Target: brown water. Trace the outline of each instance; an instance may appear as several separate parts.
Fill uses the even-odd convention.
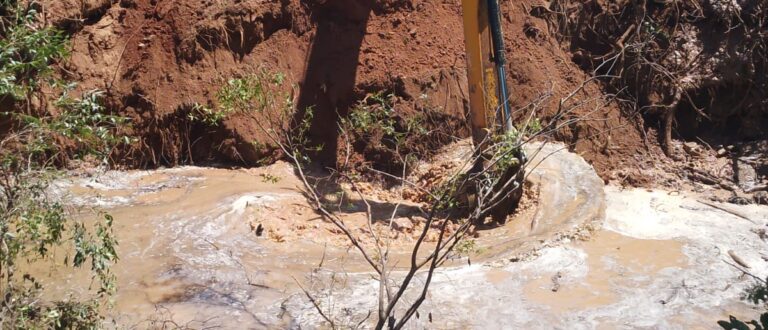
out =
[[[65,187],[65,200],[71,204],[102,205],[115,219],[114,229],[119,242],[118,253],[121,260],[112,268],[118,280],[113,313],[119,324],[145,326],[150,318],[165,317],[177,320],[207,320],[214,317],[209,323],[227,327],[257,327],[280,324],[284,321],[278,317],[281,303],[300,290],[298,284],[311,285],[307,276],[320,267],[340,272],[368,272],[370,268],[337,229],[314,212],[301,192],[301,183],[287,164],[280,163],[266,168],[243,170],[233,170],[209,168],[183,168],[145,172],[110,172],[94,178],[73,179]],[[85,292],[90,283],[87,272],[45,268],[46,281],[58,289],[51,293],[51,298],[59,298],[71,292]],[[365,212],[360,204],[343,211],[342,217],[359,237],[368,238]],[[410,263],[409,247],[413,241],[407,234],[393,241],[391,260],[399,269]],[[83,212],[82,219],[93,220],[93,213]],[[260,237],[255,230],[260,225],[264,228]],[[426,254],[433,241],[423,248],[422,255]],[[377,208],[387,208],[384,203]]]
[[[583,281],[576,283],[569,283],[560,279],[566,274],[548,273],[527,283],[523,291],[530,301],[547,306],[558,312],[604,306],[617,302],[618,296],[613,290],[614,282],[627,281],[627,278],[646,274],[649,279],[662,269],[670,267],[685,268],[689,260],[682,252],[683,243],[672,240],[639,240],[609,231],[601,231],[588,241],[574,244],[586,252],[588,273]]]
[[[292,217],[290,223],[302,222],[311,223],[315,216],[309,212],[296,212],[295,208],[307,208],[290,167],[282,165],[258,170],[231,170],[204,168],[189,168],[151,172],[109,173],[103,177],[87,180],[76,180],[69,188],[68,201],[112,205],[106,210],[116,219],[114,227],[119,242],[118,251],[120,261],[112,268],[119,281],[114,310],[120,323],[128,325],[143,321],[155,313],[155,306],[161,305],[171,309],[174,319],[199,319],[201,309],[214,316],[223,310],[236,315],[223,324],[259,325],[260,319],[249,312],[271,305],[295,287],[294,277],[299,280],[321,261],[326,248],[309,240],[295,240],[289,247],[263,236],[259,238],[251,227],[263,217],[272,217],[279,213]],[[48,280],[60,289],[54,295],[87,289],[89,281],[85,272],[72,273],[65,269],[52,269]],[[260,174],[272,172],[281,179],[277,182],[267,182]],[[337,259],[343,252],[333,250]]]
[[[312,291],[311,275],[329,270],[346,274],[365,272],[371,270],[338,230],[315,213],[301,193],[301,184],[288,164],[280,163],[260,169],[236,170],[191,167],[143,172],[112,172],[92,178],[74,178],[60,190],[70,192],[66,200],[72,204],[105,207],[115,218],[115,230],[118,235],[120,262],[114,267],[119,289],[115,298],[114,319],[121,325],[147,327],[151,318],[164,318],[232,328],[290,327],[296,315],[312,313],[313,308],[305,301],[297,305],[295,297],[303,296],[297,282]],[[561,153],[544,161],[529,178],[539,187],[539,202],[506,226],[481,232],[471,261],[505,264],[544,246],[552,246],[589,232],[604,217],[603,183],[580,158],[572,154]],[[567,273],[562,280],[552,280],[558,273],[534,272],[535,277],[524,283],[522,293],[528,301],[562,312],[611,304],[618,299],[610,285],[632,275],[648,275],[669,267],[684,267],[688,262],[681,252],[681,243],[673,241],[638,240],[610,232],[601,232],[592,240],[574,245],[587,253],[588,276],[582,282],[569,282]],[[49,281],[59,289],[55,295],[84,290],[90,282],[85,273],[46,269]],[[353,201],[341,213],[357,236],[369,238],[363,206]],[[488,284],[507,287],[511,278],[528,276],[525,270],[517,273],[500,268],[485,268],[481,276]],[[391,259],[400,267],[406,266],[409,249],[414,234],[403,234],[393,241]],[[394,204],[378,201],[378,213],[389,214]],[[458,258],[451,264],[461,269],[467,263]],[[254,230],[260,225],[264,228],[261,237]],[[493,305],[494,298],[489,295],[487,303]]]

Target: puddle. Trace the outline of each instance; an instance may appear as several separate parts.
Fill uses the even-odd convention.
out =
[[[500,269],[493,268],[493,269],[488,270],[485,274],[486,279],[489,283],[494,284],[499,284],[507,280],[514,275],[513,273]]]
[[[768,263],[760,259],[760,253],[766,253],[766,244],[752,229],[761,227],[741,218],[697,202],[701,196],[676,194],[662,191],[605,187],[607,207],[604,229],[596,233],[587,241],[576,241],[539,250],[536,258],[500,265],[491,264],[443,269],[434,278],[430,296],[421,310],[440,316],[432,323],[421,320],[413,320],[412,328],[429,328],[594,329],[715,329],[719,320],[727,319],[730,314],[746,319],[756,318],[761,310],[741,300],[742,293],[755,282],[724,262],[730,260],[726,251],[732,250],[752,266],[751,272],[763,277],[768,274]],[[768,222],[768,207],[728,205],[754,221]]]
[[[308,221],[309,214],[300,218],[289,208],[305,203],[290,167],[283,164],[259,170],[232,170],[191,167],[153,171],[110,172],[102,176],[81,179],[75,178],[58,186],[68,187],[68,193],[63,199],[71,204],[110,206],[107,210],[115,219],[114,228],[119,242],[118,251],[121,260],[112,268],[118,279],[118,292],[115,298],[115,318],[125,325],[137,324],[156,314],[156,306],[163,305],[178,319],[190,316],[190,320],[229,315],[226,320],[219,320],[217,324],[256,326],[261,324],[261,317],[252,315],[251,310],[266,309],[285,296],[285,291],[295,287],[294,277],[300,279],[322,258],[323,248],[308,241],[297,242],[288,249],[279,249],[280,253],[273,253],[279,244],[255,234],[252,225],[259,216],[281,209],[294,216],[296,221]],[[82,290],[90,283],[85,273],[54,270],[50,274],[57,284],[68,282],[55,295],[61,296],[69,292]],[[260,174],[268,172],[280,177],[279,182],[265,182]]]
[[[665,268],[673,267],[682,268],[688,266],[688,259],[682,251],[684,243],[680,241],[668,240],[637,239],[611,231],[602,231],[586,241],[574,245],[585,250],[590,257],[590,265],[598,266],[602,265],[608,270],[619,272],[643,273],[649,275],[653,275]]]

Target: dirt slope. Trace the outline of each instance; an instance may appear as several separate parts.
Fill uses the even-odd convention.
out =
[[[295,100],[300,107],[315,106],[317,113],[312,131],[314,141],[326,143],[324,162],[333,163],[335,154],[337,116],[346,114],[349,107],[369,93],[386,91],[397,95],[396,111],[404,117],[413,112],[433,110],[443,115],[428,124],[450,136],[467,137],[465,119],[467,100],[460,3],[456,1],[426,0],[283,0],[279,1],[195,0],[159,1],[155,0],[87,1],[48,1],[47,19],[73,33],[73,55],[62,71],[64,76],[81,83],[80,90],[99,88],[109,92],[109,107],[133,118],[135,134],[141,139],[118,156],[121,163],[141,167],[212,161],[230,164],[254,165],[265,153],[250,142],[262,140],[254,124],[259,119],[251,114],[236,114],[217,127],[203,127],[186,119],[193,103],[214,104],[215,93],[225,80],[264,68],[285,73],[289,82],[295,85]],[[588,78],[548,32],[545,22],[528,14],[532,1],[504,2],[502,7],[513,106],[521,108],[551,91],[538,116],[545,118],[557,112],[558,101],[576,89]],[[644,150],[640,133],[623,117],[615,103],[600,107],[603,92],[597,84],[587,84],[568,104],[586,103],[567,118],[583,116],[589,120],[566,125],[557,138],[575,144],[575,151],[583,155],[602,174],[637,163],[632,156]],[[431,143],[442,144],[451,141],[447,137]]]

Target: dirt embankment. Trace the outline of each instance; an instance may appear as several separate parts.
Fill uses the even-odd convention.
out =
[[[601,80],[608,91],[615,93],[624,101],[626,110],[636,114],[651,145],[661,147],[666,155],[659,155],[660,161],[647,162],[643,167],[658,170],[694,182],[723,187],[736,192],[755,192],[767,189],[768,171],[765,143],[768,135],[768,78],[768,0],[745,0],[723,1],[706,0],[675,2],[663,1],[582,1],[558,0],[532,7],[531,13],[550,22],[550,28],[570,51],[573,61],[585,69],[603,76]],[[766,192],[762,191],[763,197],[754,195],[756,201],[765,200]],[[665,175],[650,175],[660,180]]]
[[[766,139],[768,120],[768,37],[764,34],[768,25],[768,0],[742,0],[726,1],[704,0],[673,3],[666,1],[640,1],[631,5],[618,1],[581,1],[559,0],[544,6],[538,6],[531,12],[540,17],[548,18],[560,38],[573,54],[573,60],[588,70],[616,77],[603,80],[622,96],[635,101],[637,108],[645,114],[660,114],[662,131],[663,139],[675,138],[692,139],[697,136],[712,142],[726,143],[742,140]],[[660,141],[665,145],[671,141]]]
[[[141,167],[213,162],[252,166],[270,152],[254,145],[265,140],[259,133],[257,115],[237,113],[215,127],[191,121],[188,116],[194,104],[216,104],[215,93],[226,80],[264,69],[285,73],[298,108],[314,107],[316,113],[311,132],[313,140],[326,146],[321,158],[326,165],[335,164],[339,142],[337,123],[358,102],[373,92],[393,93],[395,116],[403,120],[423,113],[431,136],[409,150],[425,156],[457,137],[466,137],[466,85],[460,4],[435,0],[237,1],[232,0],[163,2],[154,0],[47,1],[44,12],[49,22],[69,30],[73,37],[73,58],[63,65],[62,74],[85,90],[96,88],[108,91],[110,108],[133,118],[133,134],[140,139],[114,156],[120,163]],[[676,6],[653,2],[621,7],[618,2],[502,2],[513,106],[521,113],[535,109],[544,122],[566,109],[555,138],[564,141],[593,164],[603,178],[635,185],[676,184],[683,178],[723,187],[723,180],[740,181],[745,172],[750,187],[760,187],[766,166],[759,153],[744,153],[751,145],[740,145],[743,139],[765,138],[765,50],[760,34],[765,1],[749,0],[722,9],[713,2]],[[378,141],[364,141],[354,147],[360,159],[376,163],[391,163],[391,156],[377,151]],[[579,89],[595,68],[597,73],[620,77],[593,81]],[[621,101],[607,102],[615,92]],[[744,92],[738,103],[734,97],[736,91]],[[687,146],[670,138],[689,140]]]
[[[187,116],[193,104],[215,104],[215,93],[225,80],[265,68],[284,73],[294,88],[295,101],[299,107],[315,106],[316,115],[311,133],[314,140],[325,144],[324,162],[334,162],[338,116],[346,116],[349,108],[368,94],[381,91],[394,94],[396,116],[428,111],[439,114],[426,124],[441,133],[428,140],[429,150],[454,138],[468,136],[465,119],[467,109],[464,49],[460,3],[435,0],[230,1],[198,1],[186,0],[170,2],[152,0],[90,1],[49,1],[45,12],[50,22],[63,27],[73,34],[73,55],[61,72],[67,78],[79,82],[82,90],[97,88],[108,91],[110,108],[133,118],[133,132],[140,140],[118,155],[119,162],[140,167],[208,162],[253,165],[265,154],[251,142],[263,140],[254,123],[260,119],[252,114],[235,114],[214,128],[189,121]],[[579,88],[588,77],[574,62],[547,28],[546,21],[528,14],[535,1],[503,2],[503,21],[509,60],[509,77],[513,104],[518,110],[535,101],[540,101],[537,116],[547,119],[557,112],[559,100]],[[586,118],[563,126],[557,137],[569,143],[604,175],[618,168],[636,166],[635,156],[644,152],[641,134],[613,103],[603,106],[605,96],[598,83],[588,83],[567,104],[588,104],[574,109],[565,119]]]

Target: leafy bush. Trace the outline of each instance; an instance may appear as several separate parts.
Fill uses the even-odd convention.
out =
[[[404,169],[409,170],[416,161],[417,156],[424,154],[422,149],[429,144],[429,132],[424,126],[425,115],[432,110],[425,109],[423,113],[413,113],[409,115],[405,115],[396,111],[397,96],[383,92],[378,92],[368,95],[357,103],[350,111],[347,117],[340,120],[341,133],[347,144],[354,146],[355,151],[365,156],[384,171],[398,174]]]
[[[359,133],[368,135],[379,129],[387,136],[393,136],[398,133],[395,127],[396,123],[394,112],[394,108],[393,95],[385,95],[382,91],[368,96],[359,102],[350,112],[348,122],[349,126]]]
[[[118,131],[129,125],[128,118],[107,113],[100,101],[103,92],[96,90],[85,92],[82,98],[71,98],[66,90],[54,103],[60,111],[58,116],[39,116],[8,112],[0,112],[0,114],[15,118],[27,130],[34,130],[36,134],[23,134],[17,138],[24,136],[25,152],[40,159],[51,160],[52,156],[61,153],[66,153],[68,158],[82,159],[88,156],[99,157],[103,164],[108,163],[108,157],[114,147],[122,143],[130,143],[131,139],[127,136],[118,134]]]
[[[284,83],[284,75],[280,73],[271,73],[266,70],[261,70],[257,73],[240,78],[235,78],[229,79],[217,93],[216,97],[218,104],[217,108],[198,104],[193,105],[192,111],[188,114],[188,118],[193,121],[202,123],[208,126],[217,126],[225,119],[232,114],[239,112],[249,112],[253,111],[260,112],[266,108],[277,105],[277,101],[274,95],[280,95],[275,89]],[[286,106],[292,107],[291,99],[287,98]]]
[[[43,136],[49,132],[29,127],[23,131],[2,140],[0,156],[0,284],[0,296],[5,297],[0,307],[0,327],[6,325],[23,328],[60,328],[58,324],[68,319],[67,324],[79,323],[82,316],[94,315],[89,309],[95,312],[98,308],[87,306],[98,305],[98,301],[114,292],[114,277],[108,268],[117,258],[115,247],[117,243],[113,235],[111,216],[104,214],[101,220],[92,226],[70,219],[67,209],[55,199],[49,196],[49,186],[57,176],[57,171],[51,167],[43,151],[50,149],[35,143],[23,143],[37,140],[36,136]],[[57,262],[53,250],[58,248],[64,249],[67,255],[62,264],[72,267],[82,267],[90,262],[90,271],[100,285],[95,298],[82,303],[75,300],[65,303],[46,304],[39,301],[44,288],[31,274],[24,271],[23,265],[38,262]],[[66,314],[65,311],[77,311],[79,316]],[[8,150],[7,145],[15,145]]]
[[[222,111],[217,111],[210,107],[204,105],[198,104],[194,104],[191,111],[187,116],[190,121],[195,122],[199,122],[205,125],[214,127],[219,125],[230,113]]]
[[[60,98],[61,115],[41,117],[6,113],[20,119],[21,128],[0,140],[0,284],[0,296],[6,297],[0,308],[0,328],[5,324],[21,328],[93,328],[101,319],[99,312],[100,303],[115,291],[114,278],[109,269],[110,265],[117,260],[116,247],[117,243],[112,230],[112,216],[102,213],[101,220],[91,225],[71,219],[68,211],[59,201],[49,196],[50,184],[60,174],[52,165],[52,160],[60,151],[59,138],[66,138],[76,142],[78,155],[94,155],[104,157],[113,146],[124,140],[115,131],[127,121],[121,117],[104,114],[97,100],[99,92],[89,92],[81,99]],[[81,302],[74,297],[67,302],[41,303],[40,296],[45,289],[30,273],[20,272],[20,266],[38,262],[59,262],[52,253],[56,248],[67,251],[63,265],[77,268],[88,265],[93,276],[99,285],[96,296]]]
[[[50,64],[67,56],[68,54],[66,37],[54,28],[41,26],[36,19],[39,13],[33,8],[26,8],[11,0],[0,0],[0,13],[4,13],[0,20],[0,96],[9,95],[17,99],[23,99],[37,88],[41,79],[51,72]]]
[[[4,109],[0,116],[14,119],[13,130],[0,136],[0,328],[16,328],[89,329],[98,328],[103,321],[101,306],[115,290],[115,279],[109,268],[117,259],[111,216],[104,214],[94,224],[71,219],[69,210],[50,194],[50,185],[60,174],[53,164],[56,158],[73,150],[75,157],[100,157],[104,162],[114,145],[127,140],[117,132],[128,123],[125,118],[107,113],[101,103],[101,92],[95,91],[85,93],[82,98],[71,98],[68,93],[75,85],[68,84],[59,98],[50,102],[56,106],[58,115],[33,115],[31,110],[21,113]],[[63,34],[38,22],[33,1],[28,8],[12,0],[0,0],[0,98],[13,97],[17,102],[13,106],[31,106],[28,102],[52,70],[50,64],[67,56],[66,39]],[[98,287],[94,295],[86,297],[70,296],[66,301],[52,302],[45,301],[42,296],[46,288],[35,277],[30,264],[55,263],[75,268],[87,266]],[[63,251],[63,261],[59,251]]]
[[[378,92],[367,96],[356,105],[350,112],[348,119],[342,119],[342,126],[354,133],[367,138],[378,133],[383,134],[382,138],[389,141],[394,147],[402,147],[408,138],[414,136],[420,136],[426,134],[427,132],[422,123],[422,118],[417,115],[412,116],[405,119],[399,117],[395,111],[395,96],[391,94],[386,94],[383,92]]]
[[[215,109],[205,108],[204,115],[200,116],[200,110],[196,118],[201,122],[211,124],[222,120],[233,113],[257,114],[261,117],[255,122],[267,135],[273,145],[283,145],[287,147],[283,152],[293,153],[304,162],[309,162],[308,152],[316,152],[321,150],[323,146],[310,146],[308,134],[314,115],[313,107],[303,109],[299,112],[294,109],[293,94],[284,92],[285,76],[281,73],[263,69],[240,78],[231,78],[217,93],[217,101],[218,105]],[[253,145],[260,149],[267,148],[266,142],[254,141]]]

